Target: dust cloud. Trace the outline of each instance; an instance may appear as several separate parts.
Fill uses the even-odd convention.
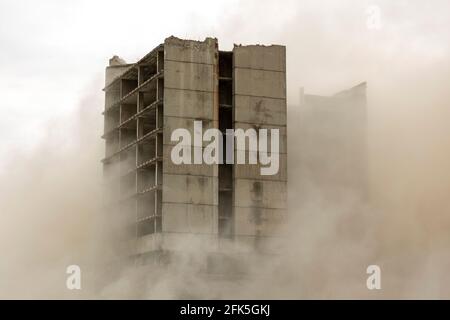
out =
[[[101,107],[103,103],[100,79],[80,98],[80,109],[70,117],[47,124],[47,140],[30,153],[12,155],[0,178],[0,298],[216,298],[450,298],[450,280],[446,272],[450,266],[450,202],[448,194],[450,187],[450,92],[447,87],[450,80],[448,1],[436,1],[429,4],[420,2],[350,1],[343,6],[336,1],[288,3],[282,12],[287,17],[277,20],[277,26],[261,25],[261,16],[274,5],[267,1],[255,1],[239,7],[226,9],[216,28],[194,26],[191,38],[211,36],[211,32],[228,47],[232,43],[276,43],[287,45],[288,121],[289,220],[284,229],[285,238],[279,255],[249,262],[249,276],[223,279],[212,279],[200,273],[201,253],[193,253],[164,269],[149,273],[146,268],[120,265],[112,266],[101,260],[114,261],[114,251],[104,231],[109,226],[101,212],[101,194],[102,172],[100,160],[103,156]],[[306,93],[329,95],[357,84],[367,80],[367,114],[368,198],[362,200],[350,190],[340,190],[339,196],[331,200],[313,187],[298,201],[303,179],[299,165],[302,147],[296,143],[300,121],[299,90],[304,86]],[[83,290],[78,292],[66,290],[66,266],[77,263],[83,270]],[[369,291],[366,287],[366,267],[371,264],[380,265],[382,273],[382,290]],[[366,7],[370,4],[379,5],[382,15],[382,29],[372,31],[366,27]]]

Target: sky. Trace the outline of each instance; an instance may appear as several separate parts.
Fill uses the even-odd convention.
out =
[[[135,61],[173,33],[182,36],[189,35],[185,31],[195,24],[195,15],[200,15],[205,23],[212,26],[213,20],[217,18],[221,6],[211,7],[208,1],[173,2],[169,1],[156,2],[144,1],[46,1],[39,2],[26,1],[1,1],[0,6],[0,85],[3,99],[0,108],[4,115],[0,120],[0,141],[2,145],[0,153],[0,166],[12,152],[30,152],[48,133],[48,124],[69,116],[77,108],[84,92],[95,89],[101,94],[104,69],[110,57],[117,53],[129,61]]]
[[[30,152],[52,129],[51,124],[69,116],[78,107],[82,94],[88,90],[96,90],[101,95],[104,68],[110,56],[117,54],[129,61],[135,61],[171,35],[193,39],[202,39],[207,36],[218,37],[221,49],[231,49],[232,43],[275,43],[288,45],[288,68],[294,62],[304,69],[297,73],[290,67],[288,74],[288,89],[295,98],[297,87],[306,84],[313,90],[329,92],[338,88],[337,82],[351,83],[367,78],[367,70],[375,74],[380,63],[390,63],[389,59],[400,51],[411,50],[427,59],[442,58],[448,54],[449,38],[448,1],[434,1],[433,5],[418,1],[348,1],[343,5],[341,1],[205,1],[201,0],[185,1],[59,1],[4,0],[0,4],[0,85],[2,93],[0,128],[0,169],[11,155]],[[373,32],[366,27],[367,9],[371,5],[380,6],[382,28]],[[354,69],[350,75],[343,72],[341,63],[366,64],[365,73],[358,74]],[[353,55],[352,46],[358,45],[358,51],[365,40],[364,56]],[[367,57],[374,57],[374,62],[367,69]],[[328,62],[330,53],[335,54],[332,65]],[[309,56],[314,56],[314,61],[304,62]],[[383,61],[377,62],[375,56],[380,54]],[[64,144],[64,131],[61,136]]]

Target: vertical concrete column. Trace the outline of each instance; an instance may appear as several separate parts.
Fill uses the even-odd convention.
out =
[[[267,165],[260,165],[258,156],[258,164],[248,164],[249,152],[256,152],[256,150],[249,151],[249,144],[246,144],[246,164],[234,164],[234,202],[235,238],[241,242],[253,246],[259,238],[277,235],[277,228],[285,217],[287,206],[287,166],[286,113],[286,52],[285,47],[276,45],[266,46],[255,45],[245,46],[234,46],[233,54],[234,90],[234,130],[251,130],[268,129],[270,142],[270,129],[279,129],[279,149],[276,155],[279,159],[279,165],[278,172],[273,175],[261,175],[261,168]],[[239,147],[235,142],[235,159]],[[272,153],[270,143],[267,150]]]
[[[192,164],[185,164],[177,165],[172,162],[171,157],[172,148],[178,143],[170,140],[173,131],[179,128],[187,129],[190,133],[193,143],[194,133],[194,121],[202,121],[203,132],[209,128],[218,128],[218,101],[217,94],[218,77],[217,70],[218,48],[216,39],[208,38],[204,41],[197,41],[183,40],[173,37],[165,39],[164,46],[164,121],[163,144],[163,178],[162,209],[162,230],[166,237],[178,237],[189,234],[190,238],[195,237],[203,241],[217,236],[218,179],[218,165],[194,164],[193,157],[195,152],[203,153],[204,147],[209,143],[204,143],[198,148],[191,147]]]

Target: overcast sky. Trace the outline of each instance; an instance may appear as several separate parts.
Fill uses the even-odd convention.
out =
[[[233,43],[274,43],[288,45],[288,97],[294,101],[300,85],[305,86],[313,92],[326,93],[367,80],[372,80],[382,71],[402,73],[411,68],[426,68],[431,64],[443,62],[448,66],[450,31],[450,7],[448,1],[311,1],[203,1],[199,0],[183,1],[85,1],[43,1],[1,0],[0,5],[0,86],[2,95],[0,125],[0,166],[10,154],[31,150],[47,133],[48,124],[69,117],[79,106],[87,91],[101,96],[104,68],[110,56],[117,54],[129,61],[135,61],[171,35],[193,39],[202,39],[207,36],[218,37],[221,49],[230,49]],[[381,27],[378,31],[367,28],[367,7],[372,4],[378,5],[381,13]]]

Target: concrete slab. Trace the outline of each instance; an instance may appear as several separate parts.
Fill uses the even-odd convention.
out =
[[[235,233],[238,235],[269,236],[281,235],[280,227],[282,226],[282,222],[286,219],[286,210],[282,209],[249,208],[235,207]]]
[[[278,154],[279,163],[278,172],[273,175],[261,175],[261,169],[269,167],[269,165],[261,165],[260,163],[252,165],[248,164],[234,164],[234,175],[235,179],[243,178],[244,179],[272,180],[280,181],[287,181],[287,154]],[[276,156],[276,154],[273,155]]]
[[[218,193],[213,191],[218,189],[218,182],[217,177],[203,176],[177,175],[171,174],[163,174],[163,202],[176,203],[202,204],[211,205],[218,205]]]
[[[285,181],[273,181],[267,180],[263,181],[243,179],[236,179],[234,184],[235,196],[235,206],[239,207],[258,207],[280,209],[286,209],[287,205],[286,203],[287,193],[287,185]]]
[[[163,216],[163,232],[189,232],[194,233],[217,234],[217,227],[218,215],[216,206],[183,204],[164,203],[162,208]]]
[[[211,176],[218,177],[218,165],[194,164],[182,164],[178,165],[173,163],[171,159],[171,153],[174,146],[168,145],[164,145],[164,154],[163,156],[164,160],[163,173],[168,174],[198,175]],[[191,152],[192,160],[195,150],[198,150],[203,153],[204,148],[197,148],[191,147]]]
[[[181,62],[167,61],[165,62],[164,83],[165,88],[171,88],[212,92],[216,91],[217,82],[216,81],[217,76],[215,72],[215,67],[207,64],[196,64]]]
[[[235,118],[242,122],[260,124],[277,125],[286,126],[286,100],[267,98],[236,95],[234,104],[235,108]]]
[[[173,131],[180,128],[188,130],[190,134],[191,138],[191,146],[194,142],[194,121],[202,121],[202,135],[207,129],[214,128],[218,128],[218,121],[211,120],[203,117],[193,118],[181,118],[168,116],[164,116],[164,124],[163,141],[164,145],[175,145],[179,143],[176,141],[171,141],[171,136]],[[211,142],[203,141],[202,142],[203,147],[207,146]]]
[[[215,93],[199,91],[191,91],[179,89],[173,89],[165,88],[164,112],[165,116],[193,118],[199,118],[213,120],[218,120],[218,116],[214,113],[213,106]]]
[[[217,56],[216,53],[218,49],[217,39],[211,38],[207,38],[203,41],[185,40],[174,37],[170,37],[165,40],[164,44],[165,54],[165,60],[170,60],[188,62],[207,64],[216,65]]]
[[[236,95],[248,95],[252,96],[285,99],[286,97],[285,73],[252,69],[248,69],[234,68],[234,75],[235,82],[234,93]]]
[[[271,141],[270,136],[271,138],[270,131],[272,129],[279,129],[279,153],[287,153],[287,131],[286,126],[268,125],[264,124],[258,125],[259,124],[245,123],[237,121],[234,123],[235,129],[242,129],[245,131],[248,129],[252,128],[256,130],[257,133],[259,129],[268,129],[268,151],[272,150],[271,149]],[[243,149],[236,144],[235,143],[235,150]],[[246,150],[251,150],[247,144],[246,146]]]
[[[239,68],[240,67],[256,69],[272,70],[286,72],[286,63],[285,59],[286,55],[286,46],[274,45],[267,46],[259,45],[247,45],[245,46],[235,46],[233,50],[234,54],[234,66]]]

